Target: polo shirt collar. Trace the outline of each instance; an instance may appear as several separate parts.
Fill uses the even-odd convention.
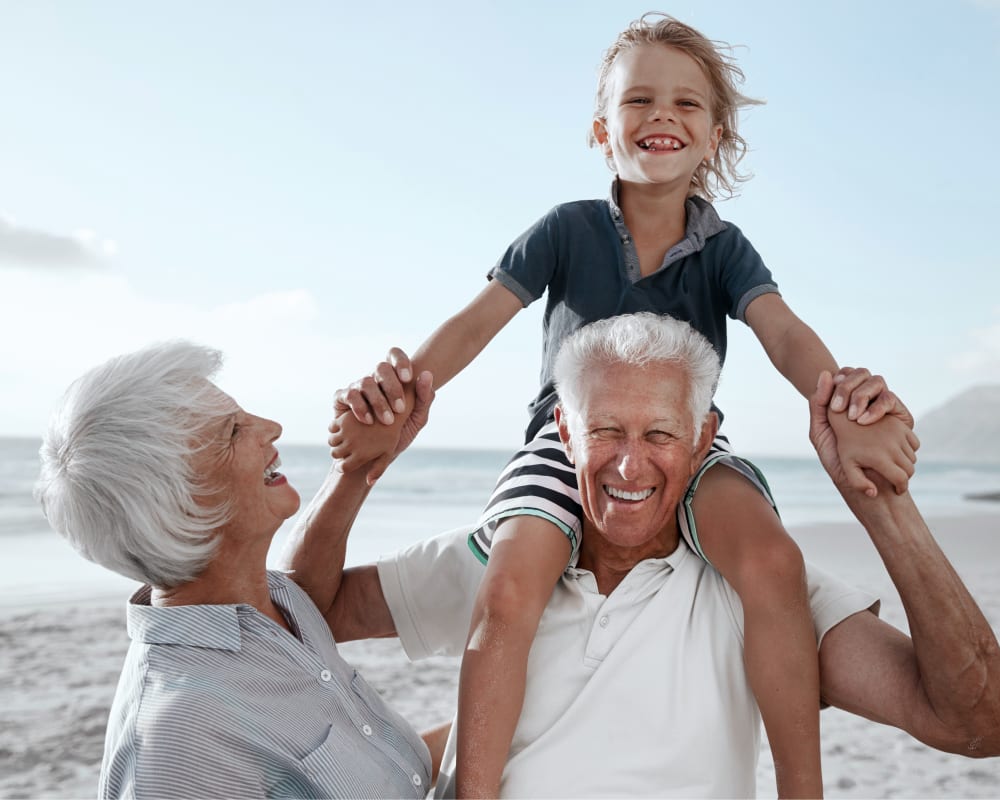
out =
[[[654,557],[641,560],[633,567],[619,585],[619,589],[628,583],[633,586],[646,583],[649,579],[661,574],[669,574],[679,569],[682,563],[691,556],[691,551],[683,537],[679,537],[678,545],[673,552],[663,557]],[[596,581],[591,571],[577,566],[579,555],[578,551],[573,553],[569,564],[564,572],[564,576],[571,581],[579,582],[589,590],[596,592],[597,586]]]
[[[250,604],[196,605],[157,607],[150,605],[152,587],[144,585],[131,597],[127,607],[127,629],[129,637],[134,641],[146,644],[184,645],[235,652],[241,650],[241,637],[240,614],[258,613]],[[281,576],[268,572],[269,592],[273,600],[286,610],[290,608],[290,598]]]
[[[703,249],[708,238],[725,230],[725,224],[718,215],[711,203],[696,195],[692,195],[685,200],[686,219],[685,238],[671,249],[667,256],[667,264]],[[622,234],[628,233],[619,204],[620,190],[620,180],[616,177],[612,183],[608,203],[612,221]]]

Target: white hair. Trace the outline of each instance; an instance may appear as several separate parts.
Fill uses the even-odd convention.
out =
[[[720,359],[709,341],[686,322],[650,312],[638,312],[597,321],[580,328],[565,340],[558,353],[554,367],[554,378],[561,405],[568,414],[576,415],[580,410],[583,381],[588,370],[597,364],[624,364],[642,367],[663,363],[677,364],[686,370],[690,379],[689,408],[697,435],[709,413],[720,372]]]
[[[229,518],[228,502],[204,503],[213,490],[194,470],[191,459],[198,451],[205,426],[226,412],[219,404],[218,391],[209,380],[222,364],[220,352],[181,340],[151,346],[110,360],[88,371],[70,386],[51,420],[40,451],[42,470],[34,491],[51,526],[68,540],[81,555],[117,573],[165,589],[190,581],[208,564],[218,547],[213,532]]]

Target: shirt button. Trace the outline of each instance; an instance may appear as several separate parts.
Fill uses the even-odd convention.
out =
[[[603,628],[607,628],[609,624],[609,616],[602,616],[599,621],[599,625]]]
[[[414,786],[418,787],[422,785],[422,780],[419,774],[414,774],[411,779]]]
[[[372,736],[373,730],[370,725],[366,724],[362,726],[362,731],[365,736]]]
[[[329,670],[325,669],[320,672],[320,676],[321,680],[325,682],[329,682],[332,678],[332,674]]]
[[[621,239],[622,243],[628,243],[629,241],[629,236],[622,236]]]

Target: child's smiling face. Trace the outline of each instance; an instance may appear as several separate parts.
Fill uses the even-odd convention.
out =
[[[613,158],[619,177],[624,181],[682,187],[686,193],[696,169],[716,152],[723,127],[712,122],[712,90],[708,79],[696,61],[679,49],[664,44],[641,44],[623,51],[617,57],[609,77],[611,85],[607,106],[607,117],[594,119],[594,134],[606,157]]]

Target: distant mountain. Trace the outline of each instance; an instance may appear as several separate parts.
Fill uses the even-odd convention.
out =
[[[981,461],[1000,462],[1000,385],[987,385],[972,388],[947,401],[944,405],[927,413],[916,421],[915,430],[921,441],[921,446],[918,455],[920,459],[943,461]]]

